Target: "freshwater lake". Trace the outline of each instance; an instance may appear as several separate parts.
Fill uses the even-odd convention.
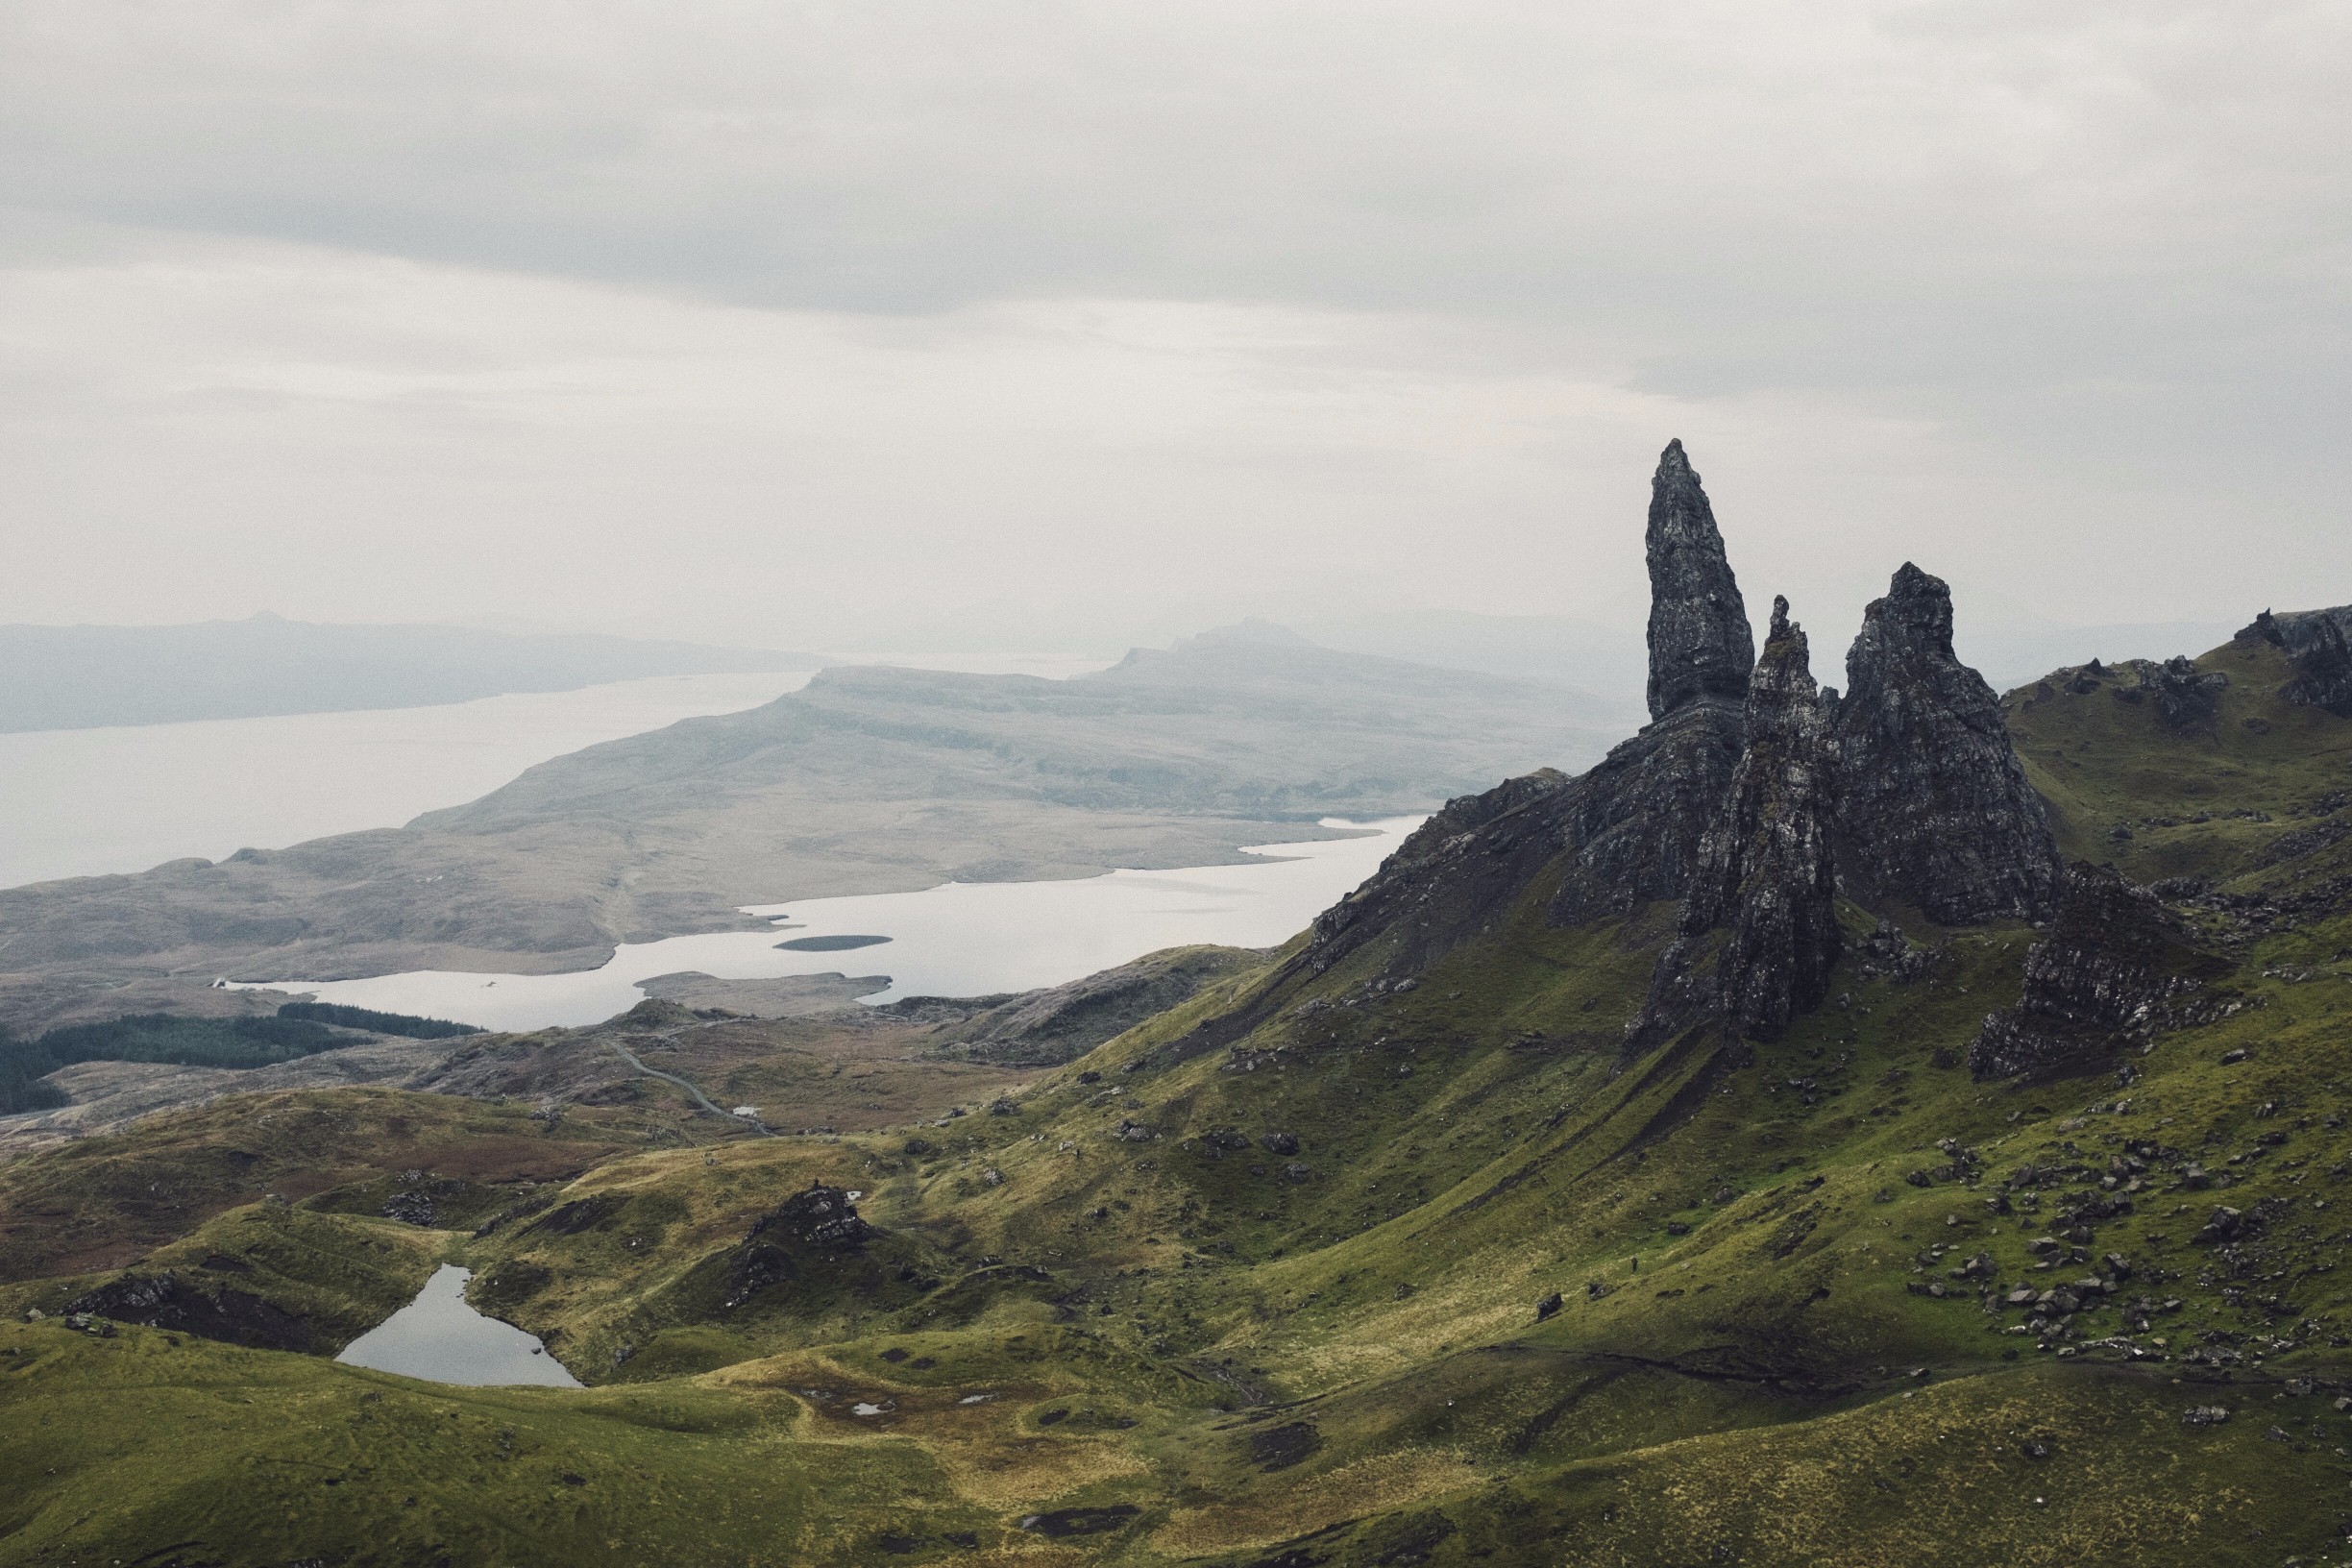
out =
[[[684,718],[741,711],[799,689],[812,677],[805,671],[658,677],[547,694],[519,694],[427,707],[0,734],[0,800],[7,801],[7,831],[0,834],[0,888],[55,878],[139,871],[179,857],[224,858],[244,846],[276,848],[326,835],[401,824],[427,811],[461,804],[498,788],[533,764],[586,747],[665,726]]]
[[[577,1388],[583,1385],[527,1332],[478,1312],[466,1302],[463,1292],[472,1271],[443,1263],[411,1303],[374,1329],[351,1342],[335,1359],[339,1362],[441,1383],[471,1385],[541,1385]]]
[[[645,999],[639,981],[691,970],[728,980],[843,972],[890,978],[863,999],[878,1003],[909,995],[971,995],[1017,992],[1066,983],[1166,947],[1197,943],[1262,948],[1284,943],[1371,874],[1421,818],[1408,817],[1357,824],[1328,818],[1322,826],[1360,830],[1352,837],[1251,846],[1247,863],[1168,870],[1121,870],[1079,880],[943,885],[919,892],[811,899],[747,909],[771,922],[767,930],[683,937],[620,946],[611,962],[594,970],[530,975],[429,970],[337,982],[275,981],[271,988],[310,992],[323,1001],[453,1019],[502,1031],[600,1022]]]

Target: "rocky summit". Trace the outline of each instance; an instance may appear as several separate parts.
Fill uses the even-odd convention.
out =
[[[1833,702],[1783,602],[1752,661],[1723,541],[1678,445],[1661,468],[1652,517],[1656,716],[1583,774],[1544,769],[1450,801],[1357,891],[1279,949],[1170,958],[1043,995],[762,1017],[655,1000],[597,1027],[449,1040],[443,1069],[389,1085],[235,1092],[0,1164],[0,1566],[48,1563],[1092,1564],[1130,1568],[1967,1568],[2020,1563],[2268,1568],[2343,1560],[2352,1397],[2352,720],[2328,704],[2340,615],[2277,615],[2203,655],[2082,663],[1995,699],[1953,654],[1951,596],[1914,565],[1868,610]],[[475,1388],[399,1378],[327,1359],[409,1300],[444,1262],[474,1270],[467,1300],[534,1335],[587,1388]]]
[[[1970,925],[1999,918],[2043,919],[2055,907],[2062,867],[2043,808],[2012,746],[1998,700],[1986,682],[1953,652],[1953,607],[1947,583],[1906,562],[1895,575],[1887,595],[1871,602],[1847,659],[1848,690],[1837,705],[1839,865],[1850,894],[1871,908],[1891,902],[1945,925]]]
[[[1646,552],[1653,596],[1648,626],[1650,660],[1648,701],[1653,719],[1662,719],[1691,701],[1709,698],[1735,702],[1745,697],[1754,655],[1753,634],[1706,495],[1678,440],[1668,443],[1654,475],[1646,538]]]
[[[1678,905],[1674,942],[1659,961],[1646,1003],[1626,1025],[1629,1041],[1650,1043],[1713,1017],[1766,1039],[1819,1002],[1840,948],[1838,897],[1875,917],[1946,926],[2045,918],[2056,909],[2064,868],[2040,797],[2027,780],[1995,693],[1955,652],[1948,585],[1908,562],[1871,606],[1849,653],[1845,698],[1816,688],[1804,636],[1778,597],[1763,658],[1752,661],[1740,592],[1710,505],[1678,440],[1668,447],[1654,482],[1648,531],[1653,723],[1582,775],[1536,774],[1452,802],[1415,832],[1373,879],[1319,919],[1294,966],[1318,973],[1379,938],[1390,981],[1406,979],[1493,921],[1543,870],[1559,867],[1544,914],[1556,929],[1634,918],[1653,905]]]
[[[2279,689],[2289,702],[2322,708],[2339,717],[2352,717],[2352,607],[2275,615],[2267,608],[2236,635],[2240,644],[2262,642],[2285,649],[2291,656],[2293,676]]]

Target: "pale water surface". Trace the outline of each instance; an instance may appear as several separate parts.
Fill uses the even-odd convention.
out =
[[[1246,864],[1156,871],[1122,870],[1080,880],[972,884],[951,883],[916,893],[844,896],[749,908],[775,923],[765,931],[692,936],[624,946],[599,969],[539,976],[427,970],[326,984],[288,979],[271,985],[313,993],[324,1001],[456,1019],[492,1029],[522,1030],[600,1022],[642,1001],[639,981],[686,970],[735,980],[845,971],[890,976],[890,984],[865,999],[876,1002],[916,994],[957,996],[1017,992],[1068,982],[1166,947],[1197,943],[1263,948],[1283,943],[1371,874],[1421,818],[1398,818],[1360,825],[1327,819],[1324,826],[1367,828],[1358,837],[1253,846]],[[851,934],[890,939],[854,953],[779,949],[778,941]]]
[[[549,694],[520,694],[436,706],[0,735],[0,801],[6,801],[6,830],[0,833],[0,888],[61,877],[132,872],[184,856],[220,860],[245,846],[274,848],[331,834],[401,824],[426,811],[465,803],[506,783],[527,767],[584,747],[661,727],[685,718],[748,709],[805,685],[811,674],[786,672],[657,677]]]
[[[445,1263],[431,1276],[413,1302],[346,1347],[336,1360],[344,1363],[441,1383],[473,1385],[532,1384],[580,1388],[582,1384],[545,1349],[538,1338],[514,1326],[479,1313],[466,1302],[463,1292],[472,1271]]]

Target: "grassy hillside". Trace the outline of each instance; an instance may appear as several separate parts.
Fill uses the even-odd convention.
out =
[[[2054,1083],[1974,1083],[1962,1064],[1984,1013],[2015,1000],[2031,928],[1923,931],[1905,962],[1855,941],[1825,1007],[1749,1058],[1681,1042],[1629,1056],[1623,1043],[1671,912],[1560,931],[1545,922],[1556,867],[1405,991],[1385,984],[1377,942],[1318,976],[1244,969],[992,1106],[870,1132],[620,1151],[500,1209],[465,1207],[404,1242],[477,1269],[476,1301],[546,1336],[589,1392],[455,1390],[132,1328],[100,1339],[48,1320],[0,1329],[0,1460],[35,1483],[9,1499],[0,1563],[96,1555],[183,1562],[987,1561],[1164,1564],[2248,1563],[2340,1557],[2352,1510],[2352,1304],[2342,1284],[2352,1039],[2352,723],[2278,702],[2272,654],[2228,649],[2203,662],[2232,678],[2211,722],[2184,729],[2070,671],[2010,698],[2017,740],[2071,851],[2166,887],[2226,973],[2210,986],[2226,1015]],[[367,1248],[395,1171],[332,1175],[285,1215],[217,1213],[185,1246],[246,1259],[255,1292],[323,1312],[418,1264]],[[851,1191],[876,1234],[853,1245],[786,1244],[754,1271],[753,1226],[818,1182]],[[82,1156],[122,1189],[166,1152],[119,1139]],[[1193,1025],[1246,1005],[1266,1020],[1236,1042],[1204,1049]]]

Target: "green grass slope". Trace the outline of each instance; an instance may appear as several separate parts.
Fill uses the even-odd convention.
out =
[[[2274,654],[2231,647],[2203,661],[2231,677],[2213,723],[2186,730],[2068,672],[2010,698],[2012,726],[2070,851],[2168,885],[2238,1007],[2056,1082],[1974,1083],[1962,1064],[1984,1014],[2016,1000],[2030,928],[1932,932],[1908,965],[1850,951],[1826,1005],[1751,1056],[1678,1042],[1629,1058],[1622,1043],[1672,911],[1561,931],[1544,921],[1556,869],[1405,990],[1382,986],[1378,943],[1311,978],[1242,972],[989,1108],[883,1132],[627,1151],[430,1232],[377,1216],[383,1173],[355,1171],[286,1210],[219,1212],[155,1256],[219,1250],[257,1260],[251,1289],[331,1317],[434,1257],[475,1267],[477,1302],[544,1335],[591,1390],[455,1390],[130,1328],[101,1338],[48,1319],[0,1330],[0,1443],[14,1476],[0,1563],[119,1557],[128,1562],[1033,1561],[1156,1564],[2239,1563],[2340,1560],[2352,1497],[2352,1296],[2341,1284],[2352,1197],[2352,723],[2279,702]],[[858,1247],[798,1251],[778,1280],[735,1301],[751,1226],[815,1182],[852,1190],[876,1234]],[[1264,1022],[1234,1043],[1196,1050],[1195,1025],[1246,1004]]]

